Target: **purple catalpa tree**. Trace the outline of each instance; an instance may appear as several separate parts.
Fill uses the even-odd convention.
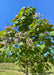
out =
[[[21,70],[27,75],[30,73],[33,75],[35,74],[33,73],[45,73],[46,68],[48,71],[49,67],[48,61],[49,62],[50,62],[50,58],[53,58],[53,56],[50,48],[52,48],[52,52],[53,50],[52,44],[53,46],[54,44],[51,38],[53,38],[54,40],[54,35],[53,31],[54,33],[53,25],[48,22],[48,20],[40,18],[44,15],[39,14],[41,13],[36,13],[35,10],[37,10],[33,7],[29,6],[28,8],[23,7],[18,14],[17,16],[16,14],[15,19],[12,20],[12,22],[16,24],[5,27],[6,29],[2,31],[0,31],[0,48],[1,52],[3,50],[7,52],[9,51],[7,50],[11,51],[11,55],[10,55],[14,60],[15,64],[16,62],[18,66],[19,65]],[[46,56],[45,54],[48,52],[48,53]]]

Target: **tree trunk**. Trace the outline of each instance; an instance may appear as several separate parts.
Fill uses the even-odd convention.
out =
[[[27,70],[26,75],[28,75],[28,62],[27,65]]]

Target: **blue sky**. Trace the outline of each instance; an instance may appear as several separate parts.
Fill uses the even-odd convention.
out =
[[[11,26],[12,22],[11,23],[12,19],[16,16],[14,15],[17,15],[21,8],[24,7],[32,6],[36,8],[37,10],[37,12],[39,12],[45,16],[42,18],[48,19],[51,24],[54,24],[54,0],[0,0],[0,30],[1,28],[4,29],[5,25],[6,27],[7,21]]]

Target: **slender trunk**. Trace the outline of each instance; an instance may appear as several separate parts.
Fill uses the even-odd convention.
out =
[[[28,75],[28,62],[27,65],[27,70],[26,75]]]

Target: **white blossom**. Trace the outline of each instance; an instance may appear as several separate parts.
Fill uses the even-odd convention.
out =
[[[15,38],[14,41],[15,42],[19,42],[21,40],[19,38]]]
[[[10,41],[12,38],[13,37],[9,37]]]
[[[4,46],[7,45],[7,40],[4,40],[2,43]]]
[[[24,15],[21,19],[22,20],[26,18]]]
[[[27,36],[28,34],[28,32],[24,32],[23,36],[24,35]]]
[[[15,35],[15,37],[17,37],[21,36],[21,32],[17,32]]]
[[[43,14],[41,14],[37,12],[38,13],[35,13],[34,17],[36,18],[43,17]]]
[[[33,39],[27,38],[26,43],[27,44],[32,44],[33,43],[32,40]]]
[[[5,28],[9,28],[13,29],[14,27],[13,28],[10,24],[10,26],[6,26]]]
[[[25,10],[25,7],[23,7],[23,10]]]
[[[17,16],[16,14],[15,19],[18,19],[18,15]]]
[[[18,15],[14,16],[17,17],[18,17]]]

